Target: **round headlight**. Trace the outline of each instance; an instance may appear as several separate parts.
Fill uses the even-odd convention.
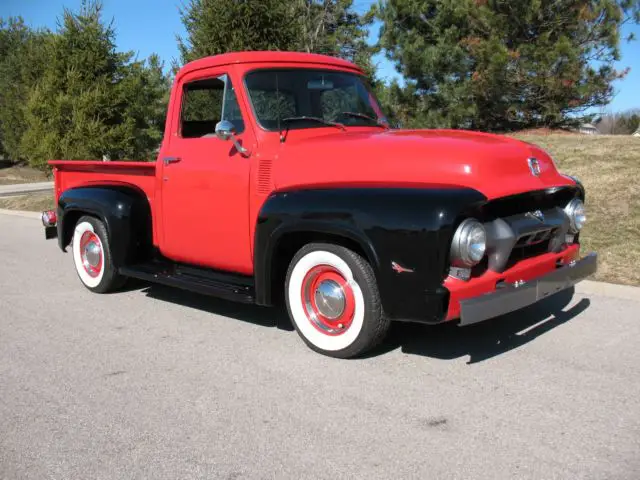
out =
[[[486,232],[482,224],[474,219],[470,218],[463,221],[455,232],[452,243],[450,257],[453,265],[464,267],[472,267],[481,261],[485,254],[486,250]]]
[[[584,206],[583,202],[579,199],[575,198],[576,199],[571,200],[564,210],[570,221],[570,226],[569,231],[573,234],[577,234],[583,227],[586,222],[586,215]]]

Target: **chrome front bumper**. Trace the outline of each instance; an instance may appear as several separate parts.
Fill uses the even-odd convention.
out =
[[[494,292],[461,301],[460,327],[480,322],[530,305],[560,291],[569,288],[597,271],[597,254],[593,252],[578,260],[536,279],[516,285],[510,284],[503,287]]]

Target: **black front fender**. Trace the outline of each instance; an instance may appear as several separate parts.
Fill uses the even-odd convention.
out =
[[[353,188],[302,190],[275,193],[268,198],[260,212],[256,229],[254,253],[257,303],[267,305],[272,303],[272,279],[278,246],[284,236],[291,233],[309,233],[328,234],[346,239],[357,244],[374,269],[385,313],[396,319],[436,322],[442,320],[449,293],[441,285],[447,273],[449,249],[454,229],[461,218],[473,211],[487,199],[479,192],[469,188],[443,187],[438,188]],[[391,267],[394,262],[410,271],[399,273]]]
[[[62,193],[58,202],[58,240],[60,248],[64,251],[71,241],[76,222],[83,215],[88,214],[96,217],[104,222],[109,236],[112,257],[115,267],[123,266],[131,259],[134,254],[139,254],[150,247],[152,230],[150,209],[148,201],[144,193],[133,188],[114,186],[102,186],[98,187],[84,187],[69,189]]]

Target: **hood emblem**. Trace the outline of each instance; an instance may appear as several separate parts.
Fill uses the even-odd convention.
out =
[[[536,211],[526,213],[528,214],[525,215],[531,218],[535,219],[542,223],[544,223],[544,219],[545,219],[543,212],[540,210],[534,210]]]
[[[539,176],[541,171],[540,169],[540,165],[538,159],[532,157],[527,159],[527,161],[530,171],[533,176]]]
[[[397,263],[398,262],[392,261],[391,264],[392,269],[397,273],[412,273],[415,271],[412,269],[406,268]]]

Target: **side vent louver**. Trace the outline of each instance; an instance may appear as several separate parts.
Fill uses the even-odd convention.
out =
[[[258,169],[258,193],[268,193],[271,189],[272,160],[273,159],[260,159]]]

